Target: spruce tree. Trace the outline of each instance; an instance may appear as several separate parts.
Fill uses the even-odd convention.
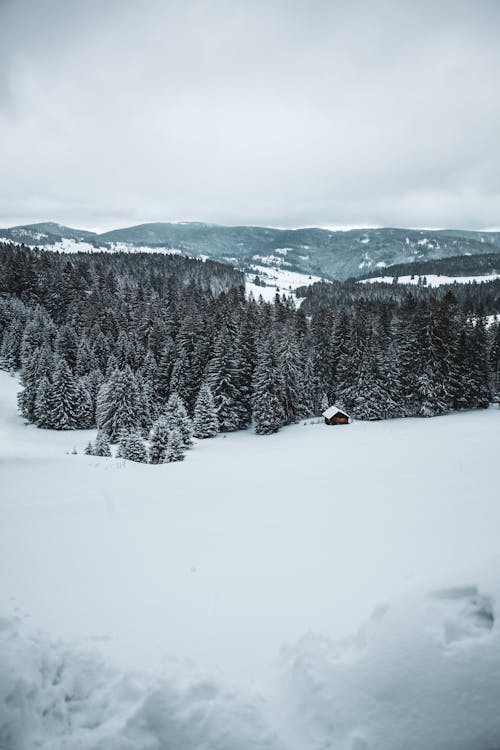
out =
[[[193,433],[195,437],[201,439],[213,437],[219,432],[219,426],[214,401],[209,385],[206,383],[201,386],[196,402],[193,421]]]
[[[183,448],[187,449],[191,447],[192,443],[192,423],[189,417],[184,403],[180,396],[176,393],[172,393],[162,414],[166,421],[168,431],[176,430],[179,432],[181,441]]]
[[[17,319],[11,322],[6,329],[3,335],[2,342],[0,349],[0,367],[8,371],[19,369],[21,362],[20,354],[21,352],[21,344],[24,327],[21,320]]]
[[[18,405],[22,415],[31,422],[35,421],[35,407],[37,390],[41,379],[45,376],[50,378],[53,368],[53,357],[47,345],[41,347],[37,347],[29,351],[23,358],[21,373],[21,381],[24,387],[23,391],[18,394]]]
[[[184,459],[185,449],[182,436],[178,428],[174,427],[168,432],[168,442],[164,462],[167,463],[185,460]]]
[[[128,432],[123,431],[120,438],[118,456],[124,459],[140,463],[147,463],[147,454],[146,447],[138,431],[134,430]]]
[[[291,424],[296,422],[307,414],[307,407],[305,403],[305,392],[303,372],[301,358],[298,346],[294,340],[291,331],[286,336],[282,345],[279,358],[279,366],[282,385],[281,394],[281,398],[284,414],[284,420],[285,424]]]
[[[111,457],[112,455],[110,446],[108,438],[105,432],[99,430],[97,434],[95,442],[93,448],[93,455],[101,457]]]
[[[282,382],[273,342],[270,338],[262,342],[254,375],[253,390],[253,418],[256,434],[270,434],[278,431],[285,421],[285,416],[281,400],[282,392]]]
[[[53,386],[47,376],[43,376],[38,385],[36,392],[34,412],[34,420],[38,427],[48,429],[54,429],[56,425],[53,417],[54,411],[54,391]]]
[[[50,419],[55,429],[60,430],[70,430],[78,427],[78,391],[75,379],[68,365],[64,359],[59,358],[56,364],[53,381],[51,414]]]
[[[80,378],[77,383],[77,400],[76,421],[78,429],[88,429],[93,427],[95,422],[94,415],[94,411],[91,397],[89,392],[83,379]]]
[[[166,419],[164,417],[160,417],[153,424],[149,437],[150,442],[149,453],[149,462],[153,464],[159,464],[164,462],[167,448],[169,431]]]
[[[116,442],[122,430],[128,431],[142,427],[143,417],[141,395],[135,377],[128,365],[123,371],[115,370],[99,391],[96,413],[98,427],[107,433],[111,442]]]
[[[208,367],[208,380],[213,396],[220,431],[224,432],[237,430],[245,412],[245,406],[238,388],[239,379],[235,347],[228,329],[224,325],[217,338],[214,349],[214,355]]]

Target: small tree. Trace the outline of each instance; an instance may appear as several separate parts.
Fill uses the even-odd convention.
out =
[[[180,461],[184,460],[184,455],[185,449],[180,431],[176,428],[169,431],[167,448],[165,458],[165,463]]]
[[[203,384],[200,389],[196,402],[193,423],[193,433],[195,437],[201,439],[213,437],[219,432],[219,425],[214,401],[211,390],[208,384]]]
[[[85,449],[84,450],[84,454],[87,455],[91,456],[94,455],[94,449],[91,441],[89,441]]]
[[[149,437],[150,441],[149,458],[150,463],[155,464],[159,464],[164,462],[168,445],[168,437],[169,435],[167,422],[164,417],[161,417],[154,422]]]
[[[93,447],[93,455],[103,457],[112,457],[109,441],[107,435],[103,430],[98,431],[95,443]]]
[[[177,393],[172,393],[168,400],[164,413],[165,418],[169,432],[175,429],[179,431],[181,441],[183,448],[188,449],[192,444],[192,422],[188,415],[184,402]]]
[[[134,431],[124,435],[120,441],[119,454],[123,459],[141,463],[147,463],[147,453],[145,445],[140,435],[135,431]]]

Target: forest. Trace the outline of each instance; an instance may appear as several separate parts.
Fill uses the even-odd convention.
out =
[[[272,304],[245,294],[243,273],[225,264],[158,253],[58,253],[5,243],[0,244],[0,367],[19,372],[23,389],[19,395],[19,410],[25,419],[41,428],[65,430],[98,427],[98,441],[87,452],[109,455],[109,443],[119,443],[121,455],[141,461],[180,460],[193,435],[202,438],[252,426],[258,434],[267,434],[305,418],[319,415],[329,403],[337,403],[356,419],[371,420],[411,416],[430,417],[455,410],[487,407],[499,391],[500,327],[497,321],[487,325],[486,316],[500,312],[500,282],[437,288],[343,282],[316,284],[301,292],[305,300],[298,309],[292,299],[277,296]],[[149,437],[149,454],[143,441]]]
[[[494,252],[482,254],[452,256],[437,259],[423,260],[414,260],[410,262],[396,264],[379,268],[363,275],[362,278],[371,278],[385,276],[395,277],[433,274],[453,277],[483,275],[500,273],[500,252]]]

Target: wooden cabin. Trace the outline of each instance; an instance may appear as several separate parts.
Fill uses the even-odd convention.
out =
[[[326,410],[322,415],[327,425],[337,425],[348,424],[352,421],[350,417],[346,412],[335,405],[333,405]]]

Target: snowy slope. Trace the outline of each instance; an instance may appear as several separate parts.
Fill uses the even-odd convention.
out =
[[[297,304],[301,304],[302,298],[295,298],[295,290],[300,287],[307,286],[322,280],[320,277],[296,272],[281,267],[279,263],[276,267],[270,264],[263,265],[252,264],[251,269],[245,276],[247,293],[251,292],[257,300],[261,295],[265,301],[273,301],[277,292],[281,295],[294,297]],[[256,278],[259,278],[260,286],[254,283]]]
[[[474,276],[450,276],[431,274],[423,276],[416,275],[398,276],[396,281],[401,284],[418,284],[424,282],[429,286],[438,286],[446,284],[463,283],[482,283],[492,281],[500,278],[500,274],[493,274]],[[394,283],[394,277],[390,276],[381,276],[360,280],[359,283]]]
[[[500,567],[497,560],[500,508],[494,467],[500,446],[500,410],[493,409],[424,420],[412,419],[329,428],[321,424],[298,425],[266,438],[243,432],[198,443],[182,464],[148,466],[81,455],[90,433],[53,433],[26,426],[15,411],[16,380],[0,372],[0,613],[4,614],[0,635],[0,732],[10,730],[8,750],[41,747],[45,750],[157,748],[235,750],[252,748],[414,750],[476,750],[499,746],[500,644],[497,603],[500,599]],[[82,657],[81,648],[92,647],[95,656]],[[74,645],[54,643],[61,637]],[[381,601],[385,607],[369,615]],[[32,636],[39,627],[46,635]]]

